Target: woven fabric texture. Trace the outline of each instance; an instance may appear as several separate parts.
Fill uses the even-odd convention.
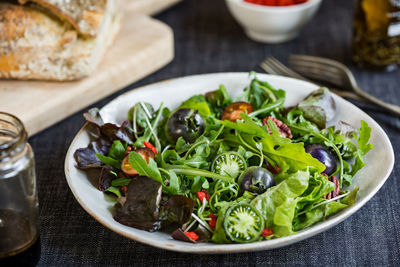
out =
[[[239,254],[217,255],[204,255],[182,254],[154,248],[125,238],[104,227],[83,210],[73,196],[66,182],[64,172],[64,159],[68,148],[74,136],[83,125],[83,110],[29,139],[35,152],[40,206],[41,237],[37,245],[27,253],[7,261],[7,263],[22,262],[26,265],[51,266],[201,266],[243,266],[248,265],[323,266],[400,266],[400,165],[396,164],[394,170],[385,184],[371,200],[356,213],[335,227],[316,236],[290,246],[273,250]],[[137,87],[166,79],[194,74],[218,72],[248,71],[253,70],[262,72],[258,65],[265,57],[274,56],[286,63],[289,54],[307,54],[336,59],[351,67],[362,89],[388,102],[400,104],[400,72],[380,73],[363,71],[354,67],[351,62],[352,0],[325,0],[314,18],[302,31],[298,38],[288,43],[273,45],[268,45],[254,42],[248,39],[241,28],[229,13],[224,1],[204,0],[200,1],[186,0],[155,17],[173,27],[175,42],[175,59],[168,66],[144,79],[91,106],[101,107],[122,93]],[[400,119],[382,112],[378,108],[358,104],[382,126],[390,138],[398,159],[400,155]]]

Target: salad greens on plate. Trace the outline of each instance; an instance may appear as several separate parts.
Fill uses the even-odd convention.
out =
[[[369,142],[371,128],[362,120],[360,129],[356,129],[342,121],[336,126],[327,126],[335,117],[335,102],[328,88],[321,88],[313,92],[294,107],[284,108],[285,90],[273,88],[269,83],[257,79],[255,73],[251,73],[251,82],[236,99],[232,98],[223,84],[204,95],[194,95],[172,110],[162,104],[154,108],[150,103],[138,102],[131,107],[124,122],[120,125],[104,122],[96,108],[84,114],[91,128],[92,141],[87,147],[76,150],[74,155],[78,169],[99,169],[98,188],[105,193],[115,197],[114,219],[123,224],[145,230],[170,232],[175,239],[189,242],[246,243],[287,236],[321,221],[354,203],[359,188],[348,189],[356,173],[365,165],[364,157],[373,147]]]

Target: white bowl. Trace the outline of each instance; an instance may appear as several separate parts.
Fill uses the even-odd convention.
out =
[[[394,161],[394,153],[391,143],[384,131],[374,120],[361,110],[349,102],[334,94],[337,110],[337,116],[332,124],[337,124],[341,119],[356,127],[360,127],[360,120],[366,121],[371,128],[371,137],[370,141],[374,147],[366,156],[366,164],[353,179],[353,186],[359,186],[359,191],[354,205],[345,209],[325,220],[300,231],[294,235],[259,242],[238,244],[190,243],[174,240],[168,234],[161,232],[152,233],[121,224],[113,219],[114,202],[97,188],[85,172],[76,168],[76,163],[73,155],[76,149],[87,146],[91,140],[89,128],[84,126],[72,141],[65,159],[65,173],[68,184],[76,199],[86,211],[103,225],[119,234],[145,244],[164,249],[190,253],[228,253],[245,252],[277,248],[298,242],[322,232],[338,224],[354,213],[373,197],[382,186],[393,169]],[[175,108],[184,100],[195,94],[202,94],[216,89],[223,83],[232,97],[241,96],[243,88],[249,84],[250,80],[248,73],[217,73],[191,76],[160,82],[130,91],[116,98],[101,109],[100,113],[105,122],[120,123],[126,118],[128,111],[132,104],[141,101],[148,102],[157,108],[163,101],[168,108]],[[274,88],[282,88],[287,92],[284,106],[293,106],[318,87],[313,84],[291,78],[262,74],[256,76],[261,80],[268,81]],[[105,239],[98,242],[107,242]],[[372,220],[370,217],[365,220]]]
[[[309,0],[304,3],[291,6],[266,6],[248,3],[241,0],[225,0],[228,8],[233,16],[244,29],[249,38],[259,42],[270,43],[278,43],[288,41],[295,38],[298,34],[301,28],[311,19],[318,9],[322,0]]]

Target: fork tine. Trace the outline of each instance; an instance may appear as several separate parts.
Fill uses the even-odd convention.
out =
[[[340,80],[340,84],[336,83],[341,86],[350,89],[351,85],[348,83],[356,85],[356,81],[348,68],[343,64],[333,60],[324,58],[311,56],[301,55],[291,55],[289,59],[289,65],[291,66],[297,64],[301,64],[311,68],[318,69],[327,75],[332,76],[332,79],[336,79]]]
[[[289,68],[287,67],[275,58],[273,57],[268,58],[270,59],[271,64],[272,64],[283,73],[286,73],[286,77],[287,76],[303,80],[309,81],[308,79],[301,75],[295,72]]]
[[[331,70],[332,72],[336,72],[340,74],[341,76],[341,82],[340,86],[348,89],[353,90],[358,87],[355,78],[349,68],[343,64],[337,61],[320,57],[311,56],[303,55],[291,55],[289,59],[289,63],[294,62],[313,62],[316,64],[320,64],[321,68],[324,69]]]
[[[318,72],[325,76],[331,77],[332,79],[336,79],[340,80],[342,79],[342,75],[341,74],[337,72],[333,72],[321,65],[304,62],[292,62],[292,68],[296,69],[297,68],[307,69],[316,73]]]
[[[268,69],[270,73],[276,74],[277,75],[286,76],[290,76],[287,72],[277,66],[270,57],[270,58],[265,59],[261,64],[263,65],[261,66],[265,68],[263,69]]]
[[[319,86],[323,86],[314,81],[310,81],[310,80],[302,76],[284,65],[275,58],[271,57],[266,59],[260,63],[260,67],[264,69],[267,73],[279,75],[283,75],[300,79],[307,81],[308,81]],[[338,95],[360,101],[361,102],[364,100],[359,96],[351,92],[346,91],[342,91],[331,88],[330,89],[331,91]],[[277,67],[281,67],[278,70]]]
[[[315,75],[313,77],[317,79],[329,79],[330,82],[341,87],[348,88],[348,81],[347,76],[344,70],[338,68],[331,65],[324,65],[319,58],[319,62],[313,62],[306,60],[304,62],[303,58],[311,58],[307,56],[298,56],[290,58],[289,62],[292,68],[308,77],[311,72]],[[314,77],[319,73],[320,73],[320,77]]]
[[[297,73],[283,65],[280,61],[273,57],[269,57],[264,60],[264,61],[260,63],[260,65],[265,71],[269,73],[291,77],[311,82],[306,78]]]
[[[267,73],[277,75],[281,75],[281,74],[276,72],[274,68],[270,67],[270,65],[264,61],[260,63],[260,67],[266,71]]]
[[[299,60],[292,60],[294,59],[289,60],[289,66],[300,64],[304,66],[316,69],[319,69],[323,72],[329,73],[332,75],[337,75],[339,76],[343,75],[343,71],[342,70],[337,68],[330,65],[326,65],[322,63],[318,62],[305,61]]]
[[[293,65],[292,68],[294,69],[298,72],[306,76],[317,80],[331,82],[329,83],[339,86],[343,85],[342,84],[341,80],[342,81],[341,77],[336,77],[320,71],[319,69],[312,68],[306,67],[308,66],[297,65]]]
[[[290,61],[307,62],[318,63],[323,65],[327,67],[331,67],[332,69],[339,70],[347,69],[347,67],[343,64],[334,60],[329,59],[320,57],[305,55],[290,55],[289,60]]]
[[[268,58],[263,62],[264,64],[269,66],[269,68],[273,69],[275,74],[281,75],[284,76],[288,76],[288,74],[284,71],[283,71],[279,68],[272,62],[271,58]]]

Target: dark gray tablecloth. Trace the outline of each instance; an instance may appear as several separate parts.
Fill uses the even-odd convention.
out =
[[[25,261],[26,264],[38,262],[39,266],[145,265],[192,266],[237,266],[261,264],[266,265],[375,265],[379,266],[386,265],[399,266],[400,242],[400,166],[396,165],[389,179],[376,195],[356,213],[342,223],[327,231],[316,236],[290,246],[268,251],[250,253],[223,255],[201,255],[181,254],[153,248],[127,239],[105,228],[83,210],[74,198],[66,182],[64,174],[64,157],[71,141],[83,124],[83,110],[29,139],[35,152],[40,205],[40,217],[41,231],[40,242],[27,253],[13,259],[13,261]],[[170,78],[202,73],[262,70],[257,66],[261,60],[272,55],[286,63],[288,54],[310,54],[336,59],[351,66],[350,50],[352,11],[352,0],[328,0],[324,1],[317,15],[296,40],[284,44],[272,45],[261,44],[249,40],[239,26],[230,15],[223,1],[207,0],[187,0],[155,17],[171,26],[175,33],[175,60],[163,69],[103,100],[92,106],[101,107],[120,94],[139,86]],[[400,104],[400,72],[386,73],[378,73],[362,71],[352,67],[361,88],[386,101]],[[397,158],[400,152],[400,120],[373,107],[363,106],[368,114],[382,126],[391,140]]]

